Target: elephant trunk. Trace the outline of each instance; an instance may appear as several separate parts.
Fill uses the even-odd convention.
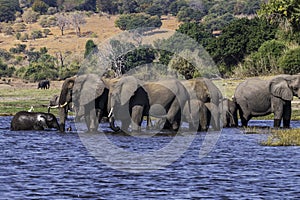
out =
[[[113,108],[111,108],[109,114],[108,115],[110,126],[110,127],[113,131],[118,132],[121,130],[120,127],[115,125],[115,120],[113,114]]]

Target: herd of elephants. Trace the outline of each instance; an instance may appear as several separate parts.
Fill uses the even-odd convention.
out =
[[[181,126],[182,122],[187,122],[190,130],[202,131],[213,130],[219,130],[223,127],[234,127],[238,126],[238,114],[242,126],[247,126],[250,119],[257,116],[263,116],[274,113],[274,127],[279,128],[283,120],[283,128],[289,128],[292,111],[291,102],[294,96],[300,97],[300,75],[288,75],[284,74],[276,76],[270,80],[264,80],[257,78],[250,78],[239,84],[236,89],[232,99],[224,98],[221,92],[218,88],[210,79],[204,78],[198,78],[187,80],[169,79],[153,81],[143,81],[138,79],[133,76],[123,76],[119,78],[107,78],[92,74],[87,74],[65,79],[61,89],[60,95],[56,96],[50,103],[48,113],[22,111],[17,113],[13,118],[11,122],[11,130],[42,130],[52,128],[65,132],[65,123],[71,103],[76,114],[75,121],[84,118],[88,132],[93,132],[98,130],[99,124],[103,122],[103,118],[109,119],[110,127],[113,131],[132,131],[139,132],[143,128],[149,129],[154,128],[167,129],[177,132]],[[59,122],[55,116],[49,112],[50,108],[57,108],[59,111]],[[145,118],[147,119],[146,128],[142,122]],[[155,125],[152,124],[151,118],[155,118]],[[116,124],[117,120],[121,127]]]

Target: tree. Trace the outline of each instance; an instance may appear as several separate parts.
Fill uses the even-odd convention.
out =
[[[285,1],[279,0],[270,0],[266,3],[262,4],[261,8],[258,12],[259,16],[264,16],[271,20],[272,21],[279,21],[284,22],[286,21],[291,24],[292,28],[295,30],[300,30],[300,0],[283,0]]]
[[[128,30],[142,28],[151,28],[149,29],[157,28],[161,27],[162,23],[159,17],[157,16],[151,16],[147,14],[138,13],[136,14],[126,14],[120,15],[118,19],[115,21],[115,25],[122,30]]]
[[[4,22],[13,21],[15,20],[15,12],[17,11],[21,12],[21,7],[20,9],[19,1],[17,0],[0,0],[0,22]]]
[[[70,15],[70,22],[72,25],[75,31],[77,36],[80,37],[81,35],[81,31],[80,26],[86,23],[86,21],[83,14],[78,13],[74,13]]]
[[[85,58],[91,53],[95,51],[97,51],[97,45],[92,41],[94,40],[88,40],[85,45],[85,49],[84,58]]]
[[[38,12],[40,14],[45,14],[47,11],[49,7],[47,4],[40,0],[35,0],[32,6],[33,11]]]
[[[236,65],[244,59],[245,55],[249,55],[252,51],[257,51],[261,44],[268,40],[274,39],[277,28],[277,25],[272,25],[263,19],[257,18],[252,19],[242,18],[233,21],[229,24],[222,30],[222,34],[217,38],[216,38],[206,47],[208,51],[211,55],[216,63],[223,64],[227,67],[226,71],[230,71],[232,67]]]
[[[22,16],[24,22],[29,24],[31,23],[35,23],[37,21],[39,13],[38,15],[38,13],[33,11],[32,9],[29,9],[25,11]]]
[[[60,30],[61,31],[61,35],[64,35],[64,30],[69,26],[70,22],[68,18],[63,14],[57,14],[56,17],[56,23]]]

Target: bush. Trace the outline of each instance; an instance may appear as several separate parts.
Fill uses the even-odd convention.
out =
[[[11,77],[15,70],[15,68],[13,67],[8,67],[7,64],[3,63],[1,59],[0,60],[0,77],[4,76],[7,77]]]
[[[279,66],[283,69],[284,73],[291,74],[295,74],[300,73],[300,47],[298,47],[294,49],[291,49],[284,54],[279,60]]]
[[[278,66],[278,60],[279,58],[283,53],[286,48],[286,46],[283,42],[276,40],[270,40],[265,42],[264,42],[258,50],[257,52],[252,52],[249,56],[245,58],[245,60],[243,64],[243,75],[248,76],[246,75],[253,76],[264,75],[275,74],[281,72],[281,70]],[[241,68],[236,70],[240,72],[241,72]]]
[[[31,9],[29,9],[25,11],[22,16],[24,22],[28,24],[30,23],[34,23],[37,22],[39,14],[35,12]]]
[[[21,52],[25,53],[26,45],[24,44],[17,44],[16,47],[9,48],[11,49],[9,51],[12,53],[18,54],[19,53],[23,53]]]
[[[31,32],[31,38],[34,40],[39,38],[43,38],[43,35],[41,30],[35,30]]]
[[[44,79],[55,79],[58,77],[58,73],[56,69],[53,66],[52,68],[43,66],[41,63],[32,63],[27,67],[25,68],[24,73],[22,78],[32,81],[36,81]]]

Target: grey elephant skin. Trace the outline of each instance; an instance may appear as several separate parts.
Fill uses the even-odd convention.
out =
[[[191,109],[188,108],[188,103],[185,104],[183,111],[183,118],[182,120],[189,123],[189,129],[192,131],[196,130],[197,131],[207,131],[209,127],[209,123],[210,113],[206,105],[201,101],[197,99],[191,99],[190,101],[190,105]]]
[[[49,89],[50,87],[50,81],[48,80],[42,80],[40,81],[39,81],[37,90],[38,89]]]
[[[234,96],[236,100],[242,124],[242,126],[247,126],[249,120],[253,117],[260,116],[264,116],[269,114],[274,113],[274,127],[278,128],[281,124],[281,120],[283,119],[283,128],[289,128],[290,126],[291,113],[292,113],[291,103],[293,96],[300,97],[300,75],[279,75],[270,80],[262,80],[257,78],[249,79],[239,84],[235,92]]]
[[[119,79],[110,80],[104,79],[105,84],[109,87],[109,100],[108,107],[113,116],[120,119],[122,122],[122,130],[128,130],[129,124],[132,124],[132,130],[140,130],[143,117],[144,116],[154,115],[153,116],[166,119],[171,125],[171,130],[177,131],[180,126],[180,118],[175,117],[179,110],[183,108],[187,100],[189,100],[189,96],[187,91],[180,81],[174,79],[162,80],[155,82],[141,82],[132,76],[126,76]],[[163,110],[163,113],[157,113],[156,110]],[[162,121],[164,120],[159,120],[159,125]]]
[[[73,102],[76,115],[76,119],[81,119],[79,118],[84,117],[89,132],[97,131],[100,122],[103,116],[107,116],[107,112],[108,90],[99,76],[95,74],[87,74],[76,77],[72,77],[65,80],[62,86],[61,92],[59,98],[59,105],[60,127],[60,131],[63,132],[65,131],[65,121],[69,103]]]
[[[37,112],[33,112],[21,111],[17,113],[16,113],[11,122],[11,130],[13,131],[26,130],[44,130],[50,128],[52,128],[59,129],[59,125],[57,119],[53,114],[49,113]]]
[[[221,125],[220,124],[220,118],[221,108],[220,104],[222,101],[223,97],[221,92],[218,88],[210,79],[204,78],[197,78],[193,79],[182,81],[182,83],[187,90],[190,96],[192,102],[191,107],[192,112],[191,115],[195,124],[197,119],[199,120],[198,125],[198,131],[205,131],[209,128],[210,124],[214,130],[220,130]],[[185,112],[185,118],[190,118],[186,115],[190,113]],[[203,104],[205,107],[204,109]]]
[[[222,111],[221,115],[222,123],[224,128],[235,127],[239,126],[238,125],[237,109],[237,105],[235,99],[232,100],[227,98],[224,98],[222,101]]]

